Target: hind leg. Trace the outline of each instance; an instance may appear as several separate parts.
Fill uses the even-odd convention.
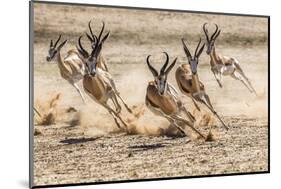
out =
[[[231,75],[234,79],[239,80],[244,84],[251,93],[254,92],[247,84],[244,80],[241,74],[240,73],[235,71],[232,75]]]
[[[243,71],[240,66],[238,66],[240,67],[235,70],[245,79],[247,83],[250,87],[253,92],[257,95],[256,91],[252,85],[250,81]]]

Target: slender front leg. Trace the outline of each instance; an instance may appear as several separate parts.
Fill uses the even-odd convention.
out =
[[[122,102],[125,107],[129,113],[132,113],[132,111],[125,102],[120,95],[120,93],[117,93],[117,97],[119,97],[119,98]]]
[[[77,91],[82,99],[84,104],[85,104],[85,99],[78,85],[76,84],[78,83],[74,83],[70,82],[74,87]]]
[[[125,107],[129,113],[132,113],[132,111],[125,102],[120,95],[119,91],[118,91],[112,78],[109,78],[111,84],[115,93],[117,96],[122,102]]]
[[[206,106],[218,119],[222,124],[227,131],[229,129],[228,125],[227,127],[226,125],[220,117],[215,110],[211,107],[202,99],[197,99]]]
[[[121,111],[121,107],[117,100],[116,96],[114,92],[112,92],[112,93],[111,97],[112,95],[111,99],[116,109],[116,113],[119,114]]]
[[[201,110],[199,106],[192,96],[191,97],[191,98],[195,106],[198,111],[202,111]]]
[[[125,127],[128,132],[128,126],[119,115],[117,112],[116,112],[106,104],[101,104],[102,106],[106,108],[109,112],[114,114],[121,122]]]
[[[208,105],[213,109],[214,109],[210,100],[209,96],[205,93],[204,96],[206,100]]]
[[[183,136],[187,136],[183,128],[182,128],[178,125],[174,119],[168,116],[163,116],[167,118],[171,125],[172,125],[180,131],[180,133],[184,134],[183,135]]]
[[[188,126],[199,135],[203,138],[206,139],[206,137],[202,134],[195,128],[194,127],[190,122],[184,119],[177,115],[176,115],[172,117],[174,118],[174,119],[180,122],[182,122],[186,124]]]
[[[215,72],[219,72],[214,68],[211,68],[211,69],[216,80],[220,88],[222,88],[223,87],[220,81],[221,77],[221,73],[220,76],[220,80],[217,76],[217,73]]]
[[[183,105],[182,108],[183,112],[184,112],[191,122],[195,122],[195,118]]]

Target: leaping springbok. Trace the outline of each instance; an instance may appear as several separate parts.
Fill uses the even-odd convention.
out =
[[[125,127],[127,130],[127,125],[124,120],[120,117],[119,113],[121,112],[121,107],[118,101],[117,97],[122,101],[128,112],[132,112],[131,110],[124,101],[119,94],[115,86],[112,76],[107,72],[98,67],[97,66],[97,60],[100,53],[102,49],[102,45],[109,35],[109,31],[101,40],[103,29],[102,29],[99,35],[96,39],[95,45],[90,55],[85,61],[85,65],[86,70],[85,74],[83,78],[83,86],[86,93],[97,103],[101,105],[108,110],[108,112],[112,115],[117,126],[121,128],[120,123],[119,125],[118,119]],[[109,98],[112,102],[115,107],[115,110],[109,106],[107,102],[108,102]]]
[[[88,24],[88,29],[89,27],[90,34],[86,33],[87,38],[90,40],[91,44],[92,51],[95,47],[97,38],[101,38],[99,37],[98,37],[94,34],[93,33],[91,26],[91,19]],[[97,67],[98,67],[108,72],[108,68],[107,65],[106,60],[102,54],[102,52],[99,53],[97,60]],[[77,49],[82,56],[86,59],[90,56],[87,50],[84,49],[81,43],[81,40],[82,36],[80,36],[78,40],[78,42],[79,48],[77,45]],[[104,33],[103,32],[105,25],[103,21],[102,24],[102,32],[100,33]]]
[[[78,85],[77,84],[83,77],[85,69],[84,66],[83,61],[81,57],[77,51],[73,49],[68,51],[66,56],[62,59],[61,52],[61,48],[66,44],[67,40],[63,41],[60,45],[57,46],[57,45],[61,38],[61,34],[55,43],[54,45],[52,40],[51,40],[47,58],[48,63],[56,58],[57,64],[60,71],[61,77],[70,83],[77,91],[81,97],[84,103],[85,103],[85,99]]]
[[[197,68],[199,60],[199,58],[205,46],[205,44],[203,44],[200,48],[201,41],[201,37],[197,46],[193,58],[192,56],[186,45],[184,41],[184,39],[182,39],[183,48],[188,60],[188,65],[187,63],[183,63],[182,65],[177,68],[175,75],[178,86],[181,92],[186,95],[192,99],[197,109],[201,110],[195,101],[199,102],[203,104],[217,117],[224,127],[228,130],[228,128],[214,109],[211,102],[209,97],[206,92],[203,84],[199,79],[198,73],[197,72]]]
[[[215,46],[215,42],[217,38],[220,34],[221,30],[218,30],[218,26],[219,25],[215,24],[216,28],[214,33],[209,37],[208,31],[206,27],[207,23],[206,22],[203,26],[203,30],[205,34],[206,38],[207,51],[206,51],[210,58],[211,71],[212,71],[214,75],[216,80],[221,88],[222,88],[221,79],[222,79],[222,75],[226,76],[230,76],[237,80],[240,80],[247,88],[251,93],[253,92],[257,95],[256,91],[255,90],[247,76],[246,76],[239,63],[235,58],[220,55],[216,53]]]
[[[151,66],[149,59],[151,55],[147,56],[147,60],[146,61],[149,69],[152,73],[154,77],[154,81],[150,81],[147,87],[145,103],[148,108],[156,115],[164,117],[184,135],[186,135],[185,130],[179,125],[187,125],[198,134],[205,139],[205,138],[198,130],[193,127],[195,120],[191,113],[186,110],[178,96],[176,89],[172,85],[167,82],[167,76],[174,66],[177,60],[176,57],[167,69],[166,68],[169,62],[169,56],[165,51],[164,53],[166,56],[166,61],[162,67],[159,75],[155,68]],[[181,117],[180,112],[185,113],[189,119],[189,121]]]

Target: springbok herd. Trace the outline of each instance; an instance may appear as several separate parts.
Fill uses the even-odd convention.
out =
[[[60,71],[61,77],[68,81],[78,92],[85,104],[85,98],[77,83],[82,80],[84,90],[90,98],[108,110],[118,127],[127,130],[128,126],[120,115],[121,109],[120,100],[128,112],[133,112],[122,98],[107,67],[106,60],[102,54],[102,46],[109,36],[110,32],[103,35],[105,26],[103,21],[101,30],[98,35],[94,34],[91,25],[91,21],[88,22],[89,33],[86,32],[86,36],[89,40],[91,44],[91,50],[89,51],[84,48],[81,42],[83,35],[78,38],[78,43],[75,49],[69,50],[63,59],[61,52],[62,47],[66,44],[67,40],[60,43],[61,34],[54,44],[51,40],[47,58],[48,62],[56,59]],[[187,62],[182,64],[176,69],[175,76],[178,86],[181,92],[192,100],[196,108],[200,111],[199,102],[207,107],[218,119],[227,130],[228,127],[214,109],[210,99],[205,89],[204,85],[200,80],[197,70],[200,56],[206,44],[207,48],[206,54],[210,56],[210,62],[211,70],[219,86],[223,87],[221,80],[222,76],[230,76],[237,80],[241,81],[248,89],[252,93],[257,94],[255,90],[236,59],[218,54],[215,48],[215,43],[221,31],[216,23],[215,30],[210,36],[207,27],[207,23],[204,23],[203,29],[206,39],[205,43],[201,44],[201,37],[199,40],[193,56],[192,56],[185,39],[181,39],[184,52],[187,58]],[[194,116],[189,112],[183,104],[177,91],[174,86],[167,81],[168,75],[176,64],[177,58],[173,59],[170,64],[170,59],[168,53],[164,52],[166,60],[159,72],[151,64],[150,59],[151,55],[147,55],[146,62],[148,67],[155,79],[150,81],[147,86],[145,101],[146,106],[155,114],[164,117],[184,135],[186,135],[184,127],[188,126],[201,137],[206,138],[203,134],[198,131],[194,126],[196,121]],[[108,103],[109,99],[113,102],[114,108],[110,107]],[[183,115],[187,116],[184,119]]]

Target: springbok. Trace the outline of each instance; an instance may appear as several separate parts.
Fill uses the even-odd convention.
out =
[[[88,27],[91,35],[89,35],[86,31],[86,35],[89,40],[90,40],[91,44],[91,48],[94,49],[96,42],[96,41],[98,37],[95,35],[93,33],[91,26],[91,19],[88,24]],[[97,67],[98,67],[108,72],[108,68],[107,65],[106,60],[102,54],[102,52],[101,51],[97,59]],[[80,36],[78,40],[78,42],[79,48],[78,46],[76,47],[79,52],[83,57],[85,59],[89,58],[90,55],[87,50],[84,49],[81,43],[81,40],[82,36]],[[105,25],[103,21],[102,23],[102,30],[101,34],[103,32]]]
[[[57,46],[57,45],[61,38],[61,34],[55,43],[54,45],[52,40],[51,40],[47,58],[48,63],[56,58],[57,64],[60,71],[61,77],[70,83],[77,91],[80,95],[84,103],[85,103],[85,99],[77,83],[82,79],[85,71],[85,66],[84,68],[83,60],[77,51],[73,49],[69,50],[64,58],[62,58],[61,53],[61,48],[66,44],[67,40],[63,41],[61,44]]]
[[[247,88],[251,93],[253,92],[257,95],[256,91],[255,90],[247,76],[246,76],[239,63],[235,58],[220,55],[216,53],[215,46],[215,42],[217,38],[220,34],[222,30],[218,30],[218,26],[219,25],[215,24],[216,28],[213,34],[209,37],[208,31],[206,27],[207,23],[206,22],[203,26],[203,30],[205,34],[206,40],[207,49],[206,53],[210,56],[210,60],[211,70],[213,73],[217,82],[222,89],[221,78],[222,80],[222,75],[226,76],[230,76],[237,80],[240,80]]]
[[[193,57],[192,56],[186,45],[184,41],[184,39],[182,39],[183,48],[188,60],[188,64],[186,63],[181,64],[177,69],[175,73],[176,80],[179,88],[181,92],[191,98],[195,105],[198,110],[200,110],[199,106],[198,105],[195,101],[199,102],[205,105],[219,120],[226,129],[228,129],[228,128],[214,109],[210,100],[210,99],[205,90],[204,84],[199,80],[199,77],[197,72],[197,68],[199,60],[199,58],[205,46],[205,44],[204,44],[200,47],[201,42],[201,38],[200,38]]]
[[[145,102],[146,106],[156,115],[164,117],[184,135],[186,135],[185,130],[179,125],[187,125],[198,134],[205,139],[205,138],[198,130],[193,127],[195,120],[191,113],[186,110],[178,96],[178,92],[176,90],[172,85],[167,82],[167,76],[174,66],[177,60],[176,57],[167,69],[169,62],[169,56],[165,51],[164,53],[166,56],[166,61],[162,67],[159,75],[155,68],[151,66],[149,59],[151,55],[147,56],[146,61],[149,69],[152,73],[154,77],[154,81],[149,81],[147,88]],[[181,117],[181,112],[185,113],[189,119],[189,121]]]
[[[127,105],[121,97],[119,93],[116,88],[115,84],[111,75],[107,72],[97,66],[97,61],[99,56],[102,49],[103,42],[109,37],[109,32],[101,39],[103,31],[103,28],[99,35],[96,39],[96,42],[90,55],[85,61],[85,74],[83,78],[83,87],[86,93],[97,103],[101,105],[108,110],[108,112],[112,115],[117,126],[121,128],[120,123],[119,125],[118,119],[124,126],[127,131],[127,125],[124,120],[120,117],[121,107],[118,101],[117,96],[121,100],[128,112],[132,113],[131,109]],[[115,106],[115,110],[108,105],[108,100],[110,99],[112,101],[114,106]]]

